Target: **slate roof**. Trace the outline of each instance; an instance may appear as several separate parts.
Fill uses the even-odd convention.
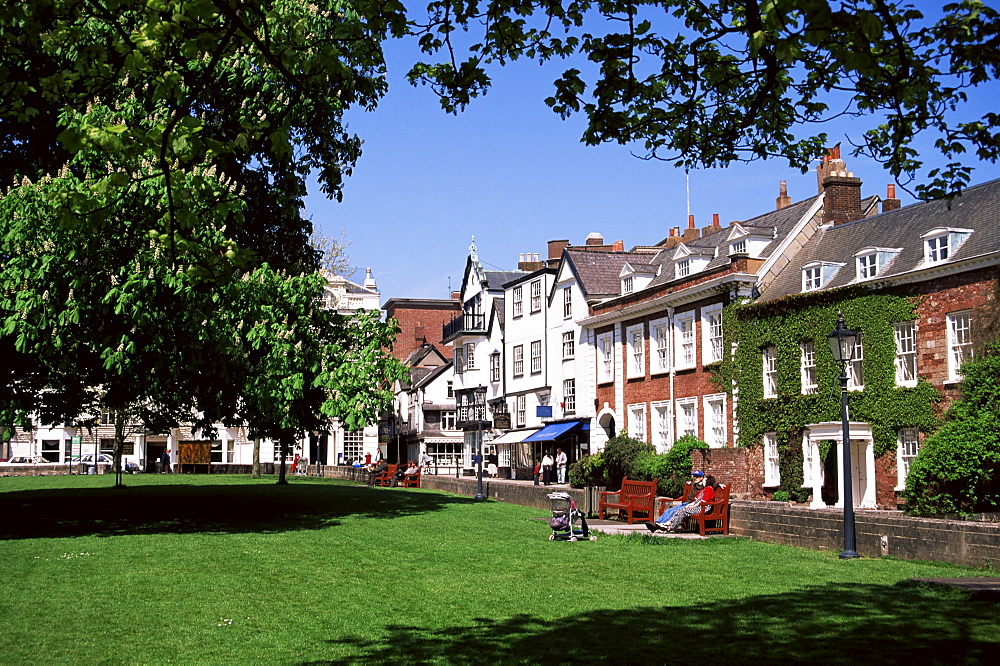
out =
[[[486,270],[483,273],[487,286],[491,289],[500,289],[505,283],[526,275],[526,271],[508,271]]]
[[[420,388],[429,384],[435,379],[445,372],[451,372],[452,368],[451,363],[433,368],[416,368],[411,371],[411,375],[414,379],[412,385],[413,388]],[[419,370],[423,371],[417,379],[415,373]]]
[[[858,283],[855,254],[867,248],[902,249],[871,281],[875,283],[927,267],[925,263],[923,234],[940,227],[973,229],[973,233],[945,261],[933,266],[945,266],[970,258],[1000,252],[1000,179],[965,189],[959,197],[915,204],[875,216],[832,227],[821,227],[762,294],[761,301],[768,301],[802,292],[802,269],[813,261],[844,264],[825,285],[816,291],[823,291]]]
[[[588,296],[608,295],[620,293],[621,289],[620,273],[623,266],[631,259],[636,259],[635,254],[623,252],[597,252],[568,248],[563,252],[569,262],[569,268],[576,277],[584,293]],[[644,255],[645,260],[649,255]]]

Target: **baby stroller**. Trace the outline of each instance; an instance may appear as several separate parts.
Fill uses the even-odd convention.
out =
[[[577,541],[581,539],[597,540],[596,536],[590,533],[584,514],[577,509],[576,503],[572,496],[565,492],[558,491],[548,494],[552,507],[550,525],[552,532],[549,537],[550,540],[558,540]],[[579,522],[579,528],[576,527]]]

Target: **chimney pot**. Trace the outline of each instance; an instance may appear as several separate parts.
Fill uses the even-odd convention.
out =
[[[695,227],[695,219],[694,215],[689,215],[688,218],[688,229],[694,229]]]
[[[896,198],[895,188],[895,184],[891,183],[887,185],[887,198],[892,199]]]
[[[719,227],[720,225],[720,216],[718,213],[714,213],[713,216],[713,222],[712,226]]]

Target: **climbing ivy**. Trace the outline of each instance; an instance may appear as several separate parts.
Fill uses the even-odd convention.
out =
[[[851,288],[818,294],[799,295],[767,303],[730,304],[723,312],[727,349],[736,343],[735,354],[725,359],[718,370],[722,385],[733,395],[733,386],[739,387],[735,399],[739,446],[761,446],[764,433],[776,432],[780,457],[781,489],[801,502],[809,492],[802,488],[802,437],[807,424],[840,420],[840,365],[834,361],[826,339],[836,324],[838,311],[842,311],[848,327],[862,333],[864,356],[862,362],[864,390],[850,392],[849,407],[851,420],[871,424],[876,457],[895,450],[898,429],[913,426],[927,433],[939,424],[934,407],[940,395],[930,383],[921,379],[915,387],[898,387],[895,383],[895,323],[914,320],[917,298]],[[817,388],[814,394],[802,395],[800,342],[812,341],[815,353]],[[775,347],[777,363],[777,397],[764,399],[762,348]]]

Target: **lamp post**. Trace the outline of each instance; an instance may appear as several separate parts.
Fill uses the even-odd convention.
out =
[[[477,423],[477,457],[478,461],[477,478],[477,492],[473,499],[485,501],[486,497],[483,491],[483,461],[482,448],[483,438],[482,429],[486,414],[486,387],[479,387],[473,390],[475,415]]]
[[[835,328],[827,337],[835,362],[841,363],[841,373],[839,378],[841,389],[841,406],[843,465],[842,463],[844,551],[838,556],[842,559],[859,558],[856,548],[855,519],[853,503],[853,479],[851,457],[849,417],[848,419],[847,363],[851,360],[860,333],[847,329],[842,313],[838,310],[838,319]]]

